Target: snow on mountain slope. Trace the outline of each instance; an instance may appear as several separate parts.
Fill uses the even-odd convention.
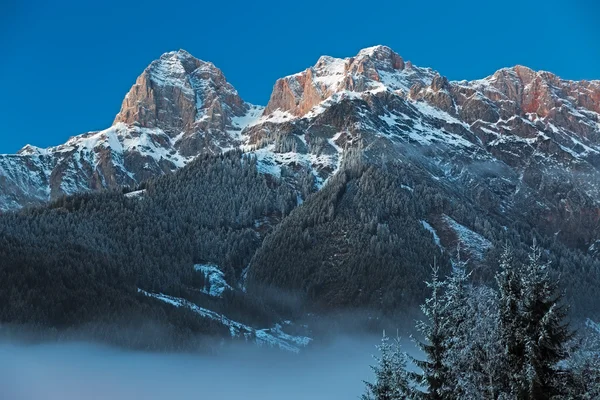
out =
[[[310,155],[335,154],[334,148],[361,147],[371,160],[395,160],[408,154],[429,170],[432,177],[457,185],[467,185],[468,190],[477,190],[483,204],[495,207],[494,211],[505,213],[511,210],[531,210],[531,222],[549,234],[560,231],[561,238],[573,245],[578,242],[588,246],[599,238],[600,208],[600,81],[567,81],[545,71],[537,72],[521,66],[501,69],[489,77],[474,81],[451,82],[433,70],[414,67],[384,45],[362,50],[354,57],[343,59],[321,57],[314,67],[278,80],[262,117],[246,130],[250,143],[269,148],[270,153],[294,151],[307,160]],[[335,171],[338,164],[330,161],[327,166],[311,163],[315,174],[323,181]],[[336,160],[342,160],[347,152],[341,151]],[[271,155],[270,160],[277,160],[281,156]]]
[[[200,315],[201,317],[210,319],[219,322],[229,328],[231,337],[236,338],[243,338],[248,341],[252,341],[258,345],[275,348],[286,351],[297,353],[311,342],[312,338],[301,336],[293,336],[285,333],[280,324],[276,324],[273,328],[261,329],[256,329],[244,324],[230,319],[225,316],[199,306],[185,299],[166,295],[161,293],[152,293],[139,289],[138,292],[146,296],[154,298],[177,307],[184,307]]]
[[[407,92],[412,85],[416,83],[429,84],[435,73],[431,69],[419,68],[404,62],[402,58],[388,47],[384,46],[375,46],[360,51],[355,57],[340,59],[322,55],[314,67],[309,68],[302,72],[279,79],[276,83],[265,113],[269,114],[277,109],[298,116],[306,114],[316,105],[337,93],[344,91],[358,92],[397,91]]]
[[[145,128],[118,123],[112,127],[102,131],[89,133],[72,138],[64,144],[46,149],[40,149],[28,146],[16,155],[10,156],[0,156],[1,194],[8,201],[0,203],[0,210],[8,210],[17,208],[24,205],[44,202],[65,195],[106,188],[117,188],[121,186],[133,186],[155,175],[170,172],[182,167],[193,158],[180,155],[174,149],[174,140],[159,128]]]
[[[231,286],[227,283],[224,277],[224,273],[215,265],[209,264],[194,264],[194,270],[203,274],[204,275],[205,283],[203,288],[201,291],[204,293],[214,297],[222,297],[223,292],[227,290],[232,290]]]
[[[467,250],[468,253],[473,255],[483,261],[485,252],[492,247],[492,243],[480,234],[460,224],[448,216],[444,214],[443,219],[448,226],[455,234],[461,247]]]

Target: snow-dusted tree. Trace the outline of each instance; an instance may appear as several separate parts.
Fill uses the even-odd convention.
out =
[[[567,392],[564,398],[571,400],[579,399],[584,400],[600,399],[600,325],[588,320],[584,329],[580,330],[577,338],[569,349],[570,354],[566,363],[567,368],[569,372],[569,378],[567,382]]]
[[[566,345],[571,336],[568,326],[564,321],[566,317],[565,307],[561,305],[562,296],[558,291],[558,283],[550,278],[547,265],[541,262],[541,250],[534,244],[527,264],[517,267],[513,261],[510,251],[506,248],[501,258],[501,269],[497,276],[497,280],[499,288],[500,336],[506,358],[503,370],[504,385],[501,392],[505,398],[528,399],[548,399],[561,394],[561,390],[564,373],[557,364],[567,357]]]
[[[512,251],[507,245],[503,251],[500,261],[500,269],[496,276],[498,288],[499,327],[499,334],[506,360],[501,377],[501,393],[507,398],[519,398],[525,390],[526,384],[523,378],[523,368],[525,361],[525,323],[522,312],[522,280],[521,271],[515,267]]]
[[[469,284],[468,279],[469,275],[461,268],[455,268],[452,274],[446,282],[447,288],[446,292],[447,340],[445,364],[447,368],[449,385],[452,390],[450,396],[445,398],[464,399],[481,399],[496,398],[499,392],[499,385],[498,378],[503,360],[498,329],[497,294],[491,289],[484,286],[475,287]]]
[[[416,327],[423,337],[424,341],[416,341],[417,346],[425,353],[426,360],[412,358],[413,363],[423,372],[419,373],[415,372],[411,376],[423,387],[428,391],[420,396],[426,399],[447,399],[452,398],[452,390],[449,373],[446,365],[447,347],[448,339],[446,335],[447,324],[442,289],[445,284],[438,279],[438,269],[434,262],[431,282],[427,282],[427,286],[431,289],[431,294],[421,308],[428,321],[418,321]]]
[[[470,287],[468,282],[470,274],[466,271],[467,263],[460,260],[460,254],[458,261],[454,265],[451,274],[445,282],[445,290],[442,309],[445,331],[443,335],[445,339],[445,356],[444,363],[447,372],[448,384],[452,391],[452,398],[463,398],[466,394],[466,376],[469,372],[470,367],[469,340],[472,333],[468,331],[474,323],[473,319],[478,318],[472,315],[468,298]]]
[[[381,344],[377,346],[379,352],[379,356],[374,356],[377,364],[370,366],[375,375],[375,383],[365,381],[366,389],[366,393],[362,396],[362,400],[402,400],[412,398],[412,389],[407,368],[407,355],[401,351],[400,340],[397,338],[392,341],[384,333]]]
[[[475,399],[497,399],[500,392],[502,371],[505,364],[505,358],[502,348],[498,327],[499,323],[498,303],[497,292],[485,286],[471,287],[469,292],[468,307],[470,317],[467,321],[465,345],[462,350],[462,354],[465,359],[465,372],[459,382],[461,389],[465,394],[464,398]]]
[[[529,261],[524,268],[522,281],[523,303],[523,318],[525,322],[525,350],[524,355],[525,365],[525,376],[527,384],[527,399],[546,399],[563,394],[562,379],[564,372],[558,365],[559,362],[565,360],[567,356],[567,342],[571,339],[572,335],[566,321],[566,308],[561,304],[562,296],[558,289],[558,282],[550,278],[548,270],[548,265],[541,262],[541,249],[534,243],[529,256]]]
[[[502,353],[498,333],[498,319],[497,295],[495,291],[485,286],[474,287],[470,281],[470,275],[467,271],[467,262],[460,260],[460,247],[457,252],[457,259],[454,263],[452,272],[445,283],[444,306],[444,313],[446,321],[446,357],[444,362],[447,367],[449,385],[452,390],[451,398],[462,399],[466,398],[473,399],[496,398],[499,391],[497,379],[499,375],[498,366],[500,362]]]

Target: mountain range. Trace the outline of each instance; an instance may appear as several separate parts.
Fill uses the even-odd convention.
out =
[[[324,182],[338,167],[347,146],[359,141],[366,147],[389,145],[390,152],[409,147],[420,152],[435,150],[429,161],[438,168],[438,177],[449,180],[464,179],[474,168],[500,171],[502,179],[486,182],[479,189],[480,200],[496,202],[495,209],[508,208],[532,199],[531,206],[542,216],[541,225],[546,233],[556,234],[573,245],[590,247],[600,235],[594,228],[600,219],[598,173],[600,166],[600,81],[566,81],[548,72],[536,72],[521,66],[503,69],[481,80],[450,82],[432,69],[416,67],[384,45],[361,50],[355,57],[340,59],[324,56],[313,66],[299,73],[277,80],[266,108],[244,102],[219,69],[211,63],[198,60],[183,50],[164,54],[145,69],[127,94],[111,128],[74,137],[62,145],[45,149],[27,145],[15,155],[1,155],[0,160],[0,209],[5,211],[38,204],[77,192],[134,186],[154,176],[171,172],[185,165],[200,154],[215,154],[237,148],[252,151],[260,158],[264,171],[278,175],[280,166],[302,165],[312,170],[319,182]]]
[[[491,280],[502,245],[510,244],[523,254],[534,239],[543,245],[549,262],[560,272],[577,317],[597,317],[600,270],[600,81],[566,81],[549,72],[518,66],[499,70],[487,77],[472,81],[450,81],[434,70],[416,66],[385,46],[374,46],[345,59],[322,56],[313,67],[277,80],[266,107],[246,103],[217,67],[182,50],[166,53],[144,70],[126,96],[111,128],[73,137],[64,144],[46,149],[28,145],[14,155],[0,155],[0,206],[6,226],[0,233],[13,239],[20,237],[11,218],[29,218],[40,211],[50,219],[59,208],[76,214],[82,205],[73,206],[68,199],[84,199],[120,196],[137,204],[153,197],[154,206],[169,213],[194,212],[180,205],[196,195],[190,190],[169,200],[156,188],[180,193],[183,182],[233,194],[232,215],[216,210],[214,223],[204,219],[196,223],[217,230],[233,226],[253,231],[254,237],[244,236],[247,244],[230,253],[190,250],[189,267],[199,265],[205,280],[269,304],[274,289],[301,298],[303,312],[346,308],[388,310],[414,306],[421,300],[430,261],[436,255],[443,269],[466,258],[479,280]],[[150,278],[131,286],[138,294],[176,304],[196,304],[170,282]],[[262,187],[251,199],[263,199],[260,207],[248,205],[235,188],[251,190]],[[265,308],[282,317],[291,315],[288,309],[270,305]],[[80,245],[97,251],[103,235]],[[213,162],[234,165],[225,172],[214,173]],[[203,209],[214,209],[215,204],[193,203]],[[221,236],[222,243],[234,243],[231,236]],[[246,160],[259,176],[246,171]],[[52,235],[69,236],[58,228]]]

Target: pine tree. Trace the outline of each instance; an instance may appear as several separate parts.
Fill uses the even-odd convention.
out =
[[[501,390],[507,397],[522,398],[526,385],[522,378],[525,359],[525,344],[524,323],[522,313],[522,284],[519,271],[515,268],[511,249],[506,245],[500,259],[500,269],[496,276],[498,288],[499,324],[499,334],[504,353],[506,357],[506,362],[502,369],[502,385]]]
[[[468,392],[468,377],[471,368],[470,351],[471,328],[473,324],[469,301],[469,274],[466,270],[466,262],[461,261],[459,252],[459,258],[454,266],[451,274],[445,282],[445,289],[443,311],[445,322],[445,349],[446,353],[444,363],[447,369],[449,391],[452,395],[445,397],[454,399],[464,398]]]
[[[466,359],[465,366],[465,371],[459,384],[461,389],[466,395],[462,398],[477,399],[497,399],[500,392],[502,374],[505,362],[505,358],[502,349],[498,326],[499,322],[497,293],[488,287],[483,286],[479,287],[473,287],[469,290],[468,307],[469,317],[464,328],[466,335],[461,355]]]
[[[375,384],[365,381],[366,389],[366,393],[360,398],[363,400],[402,400],[411,398],[412,391],[409,378],[409,374],[407,370],[407,358],[406,354],[400,351],[400,343],[398,338],[390,343],[389,338],[384,333],[381,344],[377,346],[380,356],[373,356],[378,364],[371,366],[375,376]]]
[[[525,370],[527,382],[527,395],[529,399],[548,399],[562,394],[561,382],[564,371],[558,367],[558,363],[567,357],[567,342],[571,339],[572,335],[565,321],[566,317],[566,311],[565,306],[561,305],[562,295],[558,290],[558,282],[549,278],[548,265],[541,262],[541,252],[534,242],[528,261],[524,269],[522,286],[523,296],[523,312],[526,323],[525,328]]]
[[[422,397],[426,399],[438,400],[450,398],[451,393],[450,378],[445,361],[447,350],[447,338],[446,333],[447,323],[444,313],[444,304],[441,291],[444,285],[438,278],[438,269],[434,262],[432,278],[431,282],[426,283],[431,290],[431,295],[421,307],[423,313],[427,318],[429,322],[421,321],[417,323],[417,330],[421,333],[424,338],[424,342],[416,341],[417,345],[425,354],[427,360],[420,360],[413,358],[413,363],[422,370],[422,373],[413,373],[412,377],[422,386],[427,389],[427,393],[422,393]]]
[[[558,291],[558,283],[550,278],[547,265],[541,262],[541,251],[534,242],[527,265],[515,267],[510,251],[506,248],[501,258],[501,271],[496,275],[499,288],[500,327],[500,335],[506,357],[503,394],[507,397],[527,400],[548,399],[561,394],[565,373],[558,367],[558,363],[567,357],[567,343],[572,336],[567,325],[564,321],[566,317],[566,309],[561,304],[562,296]]]
[[[487,287],[474,287],[470,282],[471,273],[467,271],[467,262],[460,260],[460,248],[458,253],[458,259],[455,263],[451,274],[445,282],[444,307],[444,313],[446,321],[446,352],[445,363],[448,373],[448,392],[445,398],[454,399],[474,399],[495,398],[498,391],[497,378],[499,374],[497,366],[500,359],[501,349],[498,334],[498,319],[496,293]]]

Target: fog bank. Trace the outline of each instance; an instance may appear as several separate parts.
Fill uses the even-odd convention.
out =
[[[364,390],[363,380],[372,378],[369,366],[379,337],[368,337],[339,339],[326,346],[315,347],[299,355],[261,349],[251,345],[231,347],[216,356],[132,352],[88,344],[58,344],[28,345],[0,343],[0,398],[7,400],[50,400],[109,399],[120,400],[143,399],[147,400],[228,399],[292,400],[301,399],[356,399]]]

